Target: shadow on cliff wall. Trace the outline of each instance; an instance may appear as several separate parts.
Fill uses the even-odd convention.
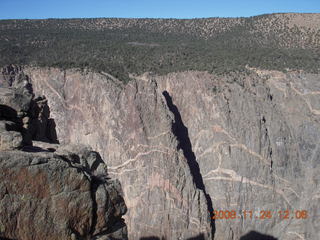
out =
[[[29,114],[31,117],[31,125],[30,132],[32,136],[32,140],[40,141],[50,143],[59,143],[56,130],[56,124],[54,119],[49,117],[51,112],[47,100],[43,95],[42,97],[38,97],[33,100],[30,107]]]
[[[144,237],[139,239],[142,240],[167,240],[167,239],[163,237],[161,238],[153,236],[149,236],[151,237]],[[202,234],[198,235],[198,236],[186,239],[182,239],[185,240],[205,240],[205,238],[203,234]]]
[[[192,145],[188,133],[188,128],[184,124],[182,120],[181,115],[176,105],[174,105],[171,97],[167,91],[164,91],[163,94],[166,100],[167,105],[169,109],[174,115],[174,122],[172,125],[172,130],[175,136],[177,137],[178,143],[177,149],[182,149],[184,155],[186,159],[188,164],[195,183],[197,188],[203,191],[205,195],[208,207],[208,210],[210,214],[210,218],[212,219],[213,215],[213,208],[212,201],[210,197],[206,192],[205,187],[199,166],[197,162],[196,157],[192,149]],[[215,224],[214,220],[211,220],[212,234],[214,237],[215,231]]]
[[[26,128],[22,126],[22,118],[20,120],[21,129],[18,130],[22,133],[25,142],[24,146],[21,150],[28,152],[54,152],[55,148],[50,147],[46,149],[38,146],[34,146],[33,141],[37,141],[52,144],[60,144],[57,136],[56,125],[54,118],[50,118],[50,109],[44,97],[44,103],[38,104],[36,99],[31,102],[27,117],[30,118],[29,122]]]
[[[0,103],[0,120],[7,120],[16,121],[17,117],[17,111],[12,108],[5,105],[1,105]]]
[[[240,238],[240,240],[278,240],[278,239],[271,236],[270,235],[262,234],[258,232],[254,231],[250,231],[250,232]]]
[[[49,137],[50,135],[50,141],[51,143],[55,143],[59,144],[59,140],[58,140],[56,128],[56,124],[54,119],[50,118],[49,120],[48,118],[48,126],[47,133]]]

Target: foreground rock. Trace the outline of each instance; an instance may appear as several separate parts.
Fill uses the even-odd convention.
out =
[[[44,96],[39,96],[35,97],[29,78],[22,72],[20,68],[14,67],[7,67],[4,72],[7,74],[0,78],[0,150],[8,150],[19,149],[26,145],[32,145],[32,140],[43,141],[51,143],[58,143],[57,136],[55,130],[55,122],[50,116],[50,112],[47,100]]]
[[[121,187],[118,181],[108,179],[105,165],[98,154],[88,149],[77,146],[73,147],[68,146],[63,149],[58,149],[56,153],[44,152],[4,151],[0,153],[0,237],[11,239],[53,239],[126,239],[126,227],[121,217],[127,210],[121,195]],[[34,150],[39,151],[39,147]],[[27,149],[31,151],[32,147]]]
[[[54,121],[50,118],[50,111],[45,97],[35,97],[27,77],[22,73],[17,73],[16,77],[10,78],[8,82],[1,82],[0,95],[0,239],[33,240],[47,239],[52,240],[68,239],[72,240],[91,239],[109,240],[114,239],[127,239],[127,229],[122,216],[126,213],[127,209],[123,199],[121,186],[119,181],[109,179],[107,172],[107,168],[100,155],[89,147],[81,145],[59,145],[55,134]]]

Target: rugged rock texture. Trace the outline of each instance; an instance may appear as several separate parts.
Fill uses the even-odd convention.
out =
[[[209,219],[210,199],[215,210],[253,211],[254,215],[252,219],[215,220],[215,239],[235,239],[250,236],[250,232],[254,231],[281,239],[319,239],[319,178],[320,174],[319,159],[319,113],[319,76],[300,72],[283,73],[263,71],[252,69],[249,75],[237,74],[221,77],[215,76],[202,72],[189,72],[170,74],[162,77],[147,75],[137,77],[127,85],[123,85],[110,75],[68,70],[28,68],[24,71],[31,79],[36,93],[46,95],[49,100],[53,118],[57,121],[57,133],[59,140],[69,143],[81,143],[88,144],[101,153],[103,157],[109,164],[109,173],[120,180],[124,188],[124,197],[129,209],[126,217],[130,240],[150,236],[163,237],[169,239],[184,239],[188,237],[201,235],[205,239],[211,239]],[[308,210],[307,219],[292,219],[280,220],[277,211],[286,210]],[[264,220],[256,219],[261,210],[272,210],[273,218]]]
[[[55,239],[126,239],[126,228],[121,216],[127,211],[121,195],[120,183],[114,180],[109,180],[104,169],[105,165],[98,154],[88,149],[82,149],[80,154],[69,146],[70,150],[60,149],[55,153],[46,152],[30,153],[19,151],[5,151],[0,153],[0,231],[0,237],[11,239]]]
[[[24,145],[31,145],[33,140],[49,142],[50,143],[58,143],[57,136],[55,130],[55,124],[54,120],[50,118],[50,111],[45,96],[34,96],[32,86],[29,80],[29,77],[22,72],[20,67],[13,66],[9,66],[3,69],[0,79],[0,122],[2,130],[9,130],[7,131],[1,131],[1,142],[0,149],[7,150],[18,148]],[[14,145],[10,146],[9,147],[8,142]]]
[[[15,75],[8,77],[4,75],[0,82],[0,150],[11,150],[20,148],[26,144],[31,144],[31,137],[28,133],[27,129],[28,113],[32,100],[33,96],[30,89],[28,87],[30,86],[23,74]]]
[[[78,145],[63,145],[51,144],[57,141],[50,122],[47,101],[44,97],[34,97],[27,77],[19,69],[12,81],[2,77],[0,92],[0,211],[0,239],[13,239],[17,240],[38,239],[50,239],[54,240],[63,239],[95,239],[100,240],[127,239],[127,229],[122,216],[127,210],[123,197],[120,181],[110,179],[107,173],[107,168],[100,155],[89,147]],[[50,143],[32,141],[32,139],[46,141]]]
[[[186,125],[189,129],[189,134],[201,171],[207,191],[212,198],[213,206],[216,210],[252,210],[255,214],[254,219],[216,220],[216,239],[238,239],[247,232],[253,230],[273,236],[279,239],[319,239],[320,227],[317,221],[319,217],[319,139],[320,135],[319,128],[319,75],[314,75],[295,72],[285,74],[278,72],[259,71],[252,69],[252,73],[248,76],[237,75],[221,78],[201,73],[193,73],[173,74],[159,79],[160,88],[165,89],[172,94],[172,99],[176,104]],[[279,220],[278,211],[287,209],[291,211],[302,210],[307,210],[309,217],[303,220],[291,219],[292,213],[289,220]],[[255,219],[264,210],[272,210],[273,217],[269,220]]]
[[[166,101],[157,85],[157,81],[144,79],[139,82],[132,82],[125,86],[107,74],[81,73],[74,71],[64,73],[54,69],[50,70],[32,69],[28,72],[37,93],[46,95],[49,101],[53,117],[56,121],[58,137],[61,142],[81,143],[88,144],[101,153],[103,159],[109,163],[109,174],[119,179],[123,186],[125,201],[128,207],[128,212],[125,216],[129,233],[129,239],[138,239],[142,237],[155,236],[167,239],[185,239],[203,234],[206,239],[211,239],[212,231],[210,216],[210,200],[206,198],[205,192],[195,183],[200,174],[195,172],[189,167],[195,159],[185,157],[183,149],[177,149],[180,141],[188,141],[188,139],[181,139],[172,132],[175,117],[168,107]]]

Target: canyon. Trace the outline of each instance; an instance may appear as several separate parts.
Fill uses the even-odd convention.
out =
[[[320,240],[319,208],[320,200],[320,14],[283,13],[243,18],[166,19],[72,19],[0,20],[0,239],[9,240],[49,239],[144,240],[267,240]]]
[[[51,114],[56,123],[57,138],[61,144],[87,144],[100,153],[107,165],[109,175],[121,182],[128,211],[124,216],[128,229],[129,240],[155,236],[160,239],[184,239],[195,237],[202,239],[238,239],[252,230],[281,239],[318,239],[320,230],[318,222],[319,206],[319,107],[319,75],[306,73],[302,71],[283,72],[251,69],[249,73],[230,74],[226,76],[217,76],[204,72],[190,71],[159,76],[151,74],[131,76],[133,80],[125,85],[109,74],[86,71],[27,67],[22,70],[29,77],[36,95],[46,95]],[[213,210],[253,211],[255,216],[259,216],[260,211],[272,210],[273,217],[269,219],[221,219],[211,220]],[[279,219],[278,211],[306,210],[309,216],[305,219]]]

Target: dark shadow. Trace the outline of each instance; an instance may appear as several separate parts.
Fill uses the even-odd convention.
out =
[[[59,144],[59,143],[56,130],[56,124],[54,119],[50,118],[50,108],[47,103],[47,99],[44,97],[37,97],[32,101],[31,106],[29,112],[30,117],[31,115],[31,126],[30,131],[32,139],[33,140],[45,142],[50,143]]]
[[[17,115],[17,111],[14,109],[8,106],[4,105],[0,105],[0,120],[4,120],[5,121],[4,126],[5,124],[5,130],[8,131],[16,131],[21,132],[22,128],[22,123],[19,119]]]
[[[48,149],[44,149],[39,147],[33,146],[23,146],[21,150],[25,152],[53,152]]]
[[[0,105],[0,120],[9,120],[15,122],[16,122],[18,118],[17,115],[17,111],[10,107],[5,105]]]
[[[48,118],[48,122],[47,135],[51,143],[59,144],[59,143],[56,130],[56,125],[55,120],[50,118],[49,120]]]
[[[250,231],[250,232],[240,238],[240,240],[278,240],[278,239],[271,236],[270,235],[262,234],[258,232],[254,231]]]
[[[186,159],[190,169],[194,181],[197,188],[203,191],[206,198],[208,209],[211,219],[212,234],[214,237],[215,231],[215,223],[213,219],[213,208],[212,201],[210,197],[206,192],[205,187],[199,166],[197,162],[196,157],[192,149],[192,145],[189,136],[188,132],[188,128],[184,125],[179,111],[176,105],[174,105],[171,97],[167,91],[164,91],[163,94],[166,100],[167,105],[169,109],[174,115],[174,122],[172,125],[172,130],[175,136],[177,137],[178,143],[177,149],[182,149],[184,155]]]
[[[55,152],[57,150],[53,148],[48,148],[46,149],[50,152]]]
[[[195,184],[198,189],[204,190],[205,186],[204,185],[199,166],[196,160],[196,156],[192,150],[192,146],[189,137],[188,133],[188,129],[184,124],[182,120],[181,116],[177,107],[173,104],[172,99],[168,93],[168,92],[164,91],[163,94],[167,102],[169,109],[174,115],[175,120],[172,126],[172,129],[174,134],[177,138],[178,140],[178,144],[177,149],[182,149],[184,155],[188,162],[188,164],[192,173]]]
[[[5,130],[8,131],[21,131],[21,126],[18,126],[20,125],[14,122],[8,121],[6,121],[5,124]]]
[[[195,237],[189,238],[186,240],[205,240],[205,238],[203,234],[201,234]]]
[[[139,239],[141,240],[160,240],[160,238],[152,236],[150,237],[143,237]]]
[[[161,239],[157,237],[152,237],[154,236],[150,237],[143,237],[139,239],[142,240],[165,240],[165,238],[161,238]]]
[[[153,236],[149,236],[151,237],[143,237],[139,239],[141,240],[167,240],[163,237],[161,238]],[[198,235],[198,236],[186,239],[183,240],[205,240],[205,238],[203,234],[202,234]]]

